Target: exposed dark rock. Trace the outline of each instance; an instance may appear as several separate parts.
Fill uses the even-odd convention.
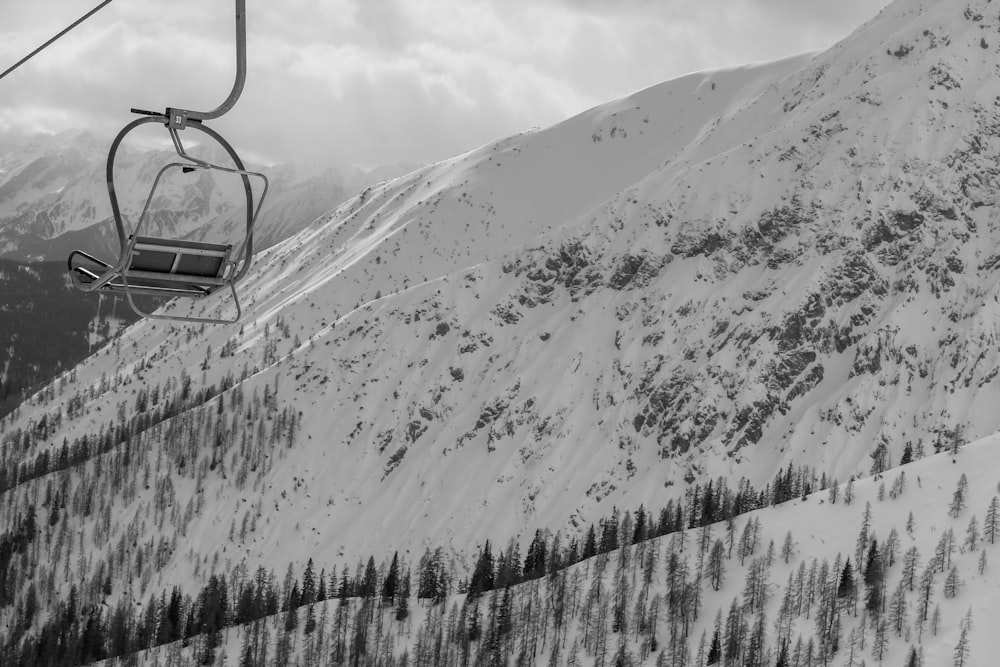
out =
[[[689,258],[701,255],[708,256],[715,252],[728,246],[726,239],[716,231],[698,231],[691,234],[680,234],[671,248],[671,253],[684,258]]]
[[[798,398],[804,396],[821,383],[824,377],[824,368],[822,364],[817,363],[810,368],[789,390],[785,398],[785,402],[789,404]]]
[[[407,437],[411,443],[415,442],[428,428],[426,424],[419,420],[414,420],[409,423],[407,429]]]

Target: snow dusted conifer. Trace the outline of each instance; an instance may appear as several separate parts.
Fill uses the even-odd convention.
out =
[[[979,541],[979,531],[977,518],[973,515],[971,518],[967,528],[965,541],[963,545],[966,550],[973,551],[977,548]]]
[[[968,486],[968,481],[964,472],[960,477],[953,495],[952,501],[949,507],[949,513],[952,518],[956,518],[966,506],[966,497]]]
[[[956,566],[953,566],[949,571],[944,583],[943,593],[946,598],[953,598],[957,596],[962,584]]]
[[[872,515],[870,501],[866,506],[856,544],[855,558],[855,562],[859,564],[863,563],[865,558],[865,550],[869,545],[871,521]]]
[[[984,520],[983,533],[983,538],[994,544],[996,540],[998,533],[1000,533],[1000,506],[998,506],[998,496],[993,496],[991,500]]]
[[[397,591],[399,580],[399,574],[398,551],[394,553],[388,572],[383,581],[381,596],[383,605],[388,606],[392,606]]]
[[[716,539],[711,548],[707,562],[707,566],[706,573],[710,584],[715,591],[720,590],[725,575],[724,556],[725,549],[721,539]]]
[[[404,566],[397,591],[397,602],[395,612],[395,619],[398,621],[404,621],[409,615],[410,579],[410,570]]]
[[[970,664],[970,649],[968,641],[968,631],[964,627],[961,631],[958,643],[956,645],[954,653],[954,667],[965,667]]]
[[[791,558],[794,554],[794,545],[790,529],[786,533],[781,550],[781,554],[785,564],[788,564]]]
[[[715,665],[720,662],[722,655],[722,650],[719,625],[718,622],[714,632],[709,647],[705,665]]]
[[[904,582],[901,580],[890,598],[888,606],[888,612],[889,622],[897,636],[902,636],[905,623],[906,623],[908,607],[906,599],[906,588]]]
[[[894,499],[900,496],[905,489],[906,480],[905,477],[905,471],[900,471],[894,480],[890,493],[890,498]]]
[[[883,586],[884,570],[881,555],[875,539],[873,537],[871,546],[868,551],[868,557],[864,571],[864,582],[867,587],[866,601],[865,608],[876,617],[881,613],[883,601]]]
[[[886,569],[892,568],[894,564],[900,548],[899,541],[898,531],[893,527],[890,531],[883,546],[882,554],[883,564]]]
[[[837,597],[841,599],[847,599],[854,595],[855,589],[855,581],[851,561],[848,556],[841,571],[837,591]]]
[[[919,552],[916,546],[912,545],[905,553],[903,557],[902,580],[907,586],[909,591],[913,592],[915,582],[916,572],[919,561]]]
[[[739,544],[738,553],[740,560],[740,564],[744,566],[746,558],[753,554],[756,548],[757,538],[757,532],[753,518],[748,518],[740,537]]]
[[[885,620],[880,618],[875,621],[874,629],[875,631],[872,641],[872,656],[881,663],[889,645],[889,639]]]

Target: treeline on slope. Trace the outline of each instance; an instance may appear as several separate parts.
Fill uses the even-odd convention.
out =
[[[122,595],[112,610],[103,603],[82,604],[78,588],[74,583],[67,600],[59,600],[36,634],[28,631],[38,620],[38,592],[32,582],[23,597],[15,601],[10,593],[18,588],[4,579],[10,560],[28,551],[37,531],[33,513],[18,519],[18,530],[0,536],[0,607],[17,603],[10,632],[0,654],[0,665],[70,665],[124,655],[181,640],[183,647],[197,638],[202,656],[208,661],[219,643],[219,631],[283,613],[287,632],[295,628],[297,609],[335,597],[342,601],[355,598],[393,608],[396,621],[406,619],[411,591],[411,568],[395,554],[377,567],[374,556],[358,562],[353,572],[346,566],[317,572],[310,558],[299,580],[290,565],[280,586],[274,572],[260,568],[250,577],[242,564],[229,576],[212,574],[201,591],[192,597],[177,588],[151,595],[143,608]],[[735,545],[741,564],[754,552],[759,528],[751,523],[737,541],[735,518],[741,514],[812,493],[816,476],[807,469],[787,467],[774,483],[757,492],[744,480],[735,491],[722,479],[692,488],[681,501],[669,500],[659,512],[648,512],[641,506],[635,513],[614,511],[611,516],[589,526],[582,539],[570,538],[564,545],[560,532],[537,531],[522,559],[518,540],[511,539],[495,556],[489,540],[480,547],[470,576],[458,576],[454,563],[446,563],[441,549],[426,550],[415,569],[414,597],[437,605],[455,594],[465,594],[468,601],[547,577],[556,577],[572,566],[665,536],[677,535],[683,553],[688,528],[700,528],[698,578],[718,591],[724,578],[723,558],[732,558]],[[710,544],[711,530],[707,526],[725,521],[726,538]],[[820,488],[829,488],[831,502],[836,502],[840,489],[821,476]],[[114,585],[109,575],[101,580],[103,596],[110,596]],[[846,502],[852,499],[853,477],[843,491]],[[621,605],[614,609],[615,627],[623,622]],[[312,610],[305,620],[306,629],[316,625]],[[902,493],[902,478],[890,493]],[[50,498],[43,504],[57,507],[58,502]],[[787,544],[781,550],[786,559],[791,549]]]
[[[109,422],[97,433],[76,438],[71,443],[66,439],[57,447],[45,448],[29,459],[24,457],[40,444],[44,444],[62,425],[64,414],[61,409],[51,412],[44,412],[26,428],[17,428],[4,436],[0,450],[0,494],[20,485],[55,472],[71,469],[95,457],[109,452],[138,435],[191,409],[205,404],[234,386],[236,382],[232,374],[228,373],[221,381],[219,386],[212,385],[193,391],[191,376],[182,370],[180,379],[169,378],[163,388],[158,384],[148,388],[140,388],[132,411],[123,403],[119,403],[117,419]],[[75,419],[82,413],[84,404],[109,390],[112,385],[105,375],[98,385],[89,387],[82,393],[78,392],[68,400],[65,419]],[[46,400],[54,399],[54,391],[51,386],[43,390],[49,395]],[[69,373],[69,382],[75,382],[75,370]]]
[[[9,413],[31,392],[48,382],[60,372],[76,365],[91,352],[90,335],[94,334],[97,340],[106,341],[110,338],[109,317],[114,316],[127,324],[139,319],[125,303],[115,303],[114,298],[101,299],[98,294],[85,294],[69,286],[64,262],[23,263],[0,258],[0,310],[3,314],[3,323],[0,327],[0,369],[5,369],[0,375],[0,417]],[[98,329],[90,331],[96,319]]]
[[[214,574],[193,600],[177,588],[151,596],[143,609],[125,598],[105,613],[101,605],[79,607],[75,588],[37,635],[6,643],[0,656],[3,665],[70,665],[127,655],[126,664],[137,663],[136,651],[169,644],[168,663],[181,664],[184,649],[201,664],[214,664],[226,627],[243,625],[239,664],[246,667],[306,664],[437,667],[520,664],[578,664],[584,655],[595,665],[635,666],[655,656],[657,667],[818,667],[842,660],[851,667],[862,664],[865,651],[881,664],[896,641],[905,643],[903,667],[922,667],[924,635],[936,637],[949,622],[957,629],[953,666],[969,666],[971,611],[957,621],[943,615],[935,594],[954,600],[962,590],[956,561],[977,556],[979,573],[986,570],[986,549],[1000,537],[1000,515],[997,496],[992,497],[981,526],[973,515],[961,545],[950,525],[925,563],[915,544],[905,550],[897,527],[880,537],[872,528],[873,506],[867,502],[854,546],[843,545],[833,560],[800,558],[790,530],[780,547],[766,537],[759,517],[748,517],[740,530],[731,516],[717,537],[714,524],[705,524],[696,531],[674,531],[669,540],[649,539],[635,542],[640,515],[601,522],[599,552],[572,565],[572,545],[560,550],[557,536],[546,542],[545,567],[538,567],[544,533],[538,533],[522,563],[505,571],[506,551],[487,574],[480,566],[491,559],[487,544],[481,549],[476,571],[502,585],[485,592],[459,581],[456,592],[442,573],[440,550],[425,553],[418,567],[416,597],[425,599],[423,618],[415,628],[410,623],[411,572],[396,554],[377,568],[373,557],[355,567],[318,573],[311,558],[298,579],[289,568],[281,585],[261,567],[251,577],[241,565],[229,577]],[[698,620],[712,616],[705,599],[710,591],[725,591],[731,574],[742,586],[727,605],[718,597],[713,623],[695,637]],[[953,524],[967,512],[968,484],[962,477],[947,510]],[[783,594],[772,602],[771,581],[776,565],[789,573]],[[850,489],[829,488],[829,506],[852,501]],[[905,472],[900,472],[888,497],[896,499],[906,490]],[[903,530],[911,534],[916,524],[911,511]],[[453,592],[466,595],[447,603]]]
[[[243,392],[240,383],[260,370],[260,366],[248,367],[245,363],[238,379],[228,372],[216,387],[213,383],[194,391],[192,377],[183,368],[179,378],[169,377],[164,384],[142,385],[137,389],[133,406],[118,402],[115,418],[97,432],[77,438],[71,444],[66,438],[55,453],[48,442],[66,420],[73,421],[85,415],[91,402],[112,390],[117,390],[132,383],[131,374],[117,374],[111,379],[103,372],[98,383],[76,391],[66,402],[65,411],[60,404],[53,410],[45,409],[78,381],[76,368],[40,391],[31,402],[37,417],[31,419],[28,426],[5,434],[6,421],[0,413],[0,494],[25,483],[55,472],[66,470],[110,451],[121,444],[191,410],[204,407],[215,398],[235,387],[229,403],[229,411],[243,409]],[[290,330],[279,317],[276,327],[265,326],[264,366],[274,362],[277,356],[278,335],[290,340]],[[141,359],[134,370],[138,374],[168,353],[162,348]],[[265,386],[264,408],[272,407],[277,399],[277,387]],[[235,338],[230,340],[219,354],[223,358],[230,357]],[[213,354],[209,347],[201,369],[207,371]],[[29,453],[41,446],[46,448],[29,458]],[[225,405],[220,400],[217,413],[222,414]],[[295,416],[285,412],[282,417],[293,420]],[[197,334],[188,329],[187,340]],[[299,345],[297,337],[292,345]],[[199,333],[204,334],[204,324]]]

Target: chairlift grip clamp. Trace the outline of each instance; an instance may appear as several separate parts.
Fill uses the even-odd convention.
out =
[[[169,129],[180,130],[185,129],[188,123],[188,117],[189,111],[184,109],[168,107],[165,112],[167,119],[166,125]]]

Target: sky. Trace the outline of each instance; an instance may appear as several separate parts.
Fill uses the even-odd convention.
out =
[[[555,123],[591,107],[694,71],[737,66],[827,48],[878,13],[889,0],[467,0],[248,0],[248,71],[246,87],[234,110],[211,124],[251,159],[270,162],[313,161],[366,167],[440,160],[510,134]],[[0,82],[0,134],[89,129],[111,135],[131,119],[130,106],[158,110],[167,106],[203,110],[216,107],[229,94],[235,69],[233,0],[116,0]],[[4,69],[96,5],[100,0],[0,0],[0,70]]]

